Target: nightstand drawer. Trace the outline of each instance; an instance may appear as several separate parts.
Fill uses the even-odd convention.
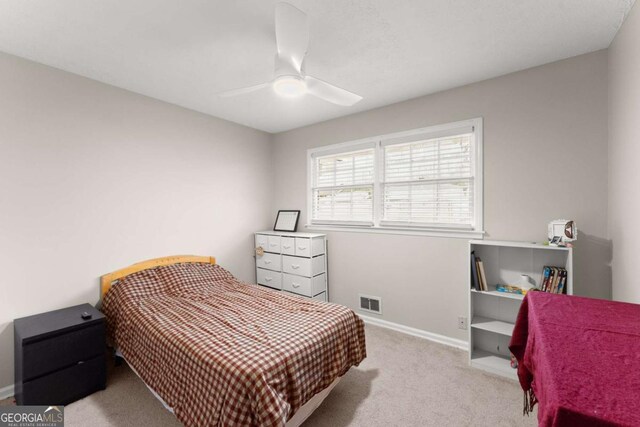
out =
[[[104,389],[106,384],[106,361],[104,351],[101,355],[88,360],[79,362],[74,365],[47,375],[22,383],[22,395],[23,401],[30,405],[65,405],[98,390]]]
[[[106,347],[105,338],[105,323],[101,322],[84,328],[23,345],[23,382],[69,366],[81,361],[87,360],[98,355],[103,355]]]

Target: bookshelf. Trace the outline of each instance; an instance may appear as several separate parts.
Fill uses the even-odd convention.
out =
[[[541,281],[544,266],[564,267],[567,271],[567,294],[573,294],[573,248],[546,246],[538,243],[490,240],[470,240],[469,245],[469,255],[473,250],[483,262],[489,291],[482,292],[472,289],[470,260],[467,256],[469,300],[469,364],[473,367],[516,380],[518,372],[510,367],[510,354],[508,346],[523,296],[495,291],[495,284],[517,284],[521,274],[528,274],[538,287]]]

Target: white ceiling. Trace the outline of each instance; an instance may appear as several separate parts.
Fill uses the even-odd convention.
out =
[[[385,105],[608,47],[635,0],[289,0],[309,15],[310,42],[306,63],[307,73],[362,95],[364,100],[352,107],[339,107],[312,97],[282,99],[269,90],[235,98],[219,98],[216,93],[223,90],[260,83],[272,79],[275,52],[274,1],[270,0],[1,0],[0,5],[0,50],[165,101],[266,131],[274,133]]]

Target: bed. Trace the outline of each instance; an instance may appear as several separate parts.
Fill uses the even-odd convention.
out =
[[[211,257],[175,256],[145,261],[103,276],[101,282],[103,311],[107,319],[109,340],[134,371],[163,403],[186,426],[222,425],[227,426],[296,426],[302,423],[349,369],[359,364],[366,356],[364,324],[354,312],[343,306],[311,300],[240,282]]]
[[[640,426],[640,415],[638,401],[640,394],[640,305],[541,292],[529,292],[524,299],[519,311],[509,348],[518,360],[518,376],[525,395],[525,413],[532,412],[534,405],[538,404],[538,420],[540,426]]]

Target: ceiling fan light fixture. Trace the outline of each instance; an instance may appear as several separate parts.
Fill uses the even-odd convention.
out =
[[[362,97],[332,84],[306,74],[304,63],[309,42],[309,31],[307,15],[296,7],[284,1],[276,3],[275,14],[276,51],[274,79],[261,84],[229,90],[217,94],[221,97],[231,97],[250,93],[270,87],[279,96],[285,98],[295,98],[306,94],[339,106],[351,106],[362,100]]]
[[[294,98],[302,95],[307,92],[307,86],[305,82],[301,77],[295,76],[280,76],[274,81],[273,86],[275,92],[279,95],[283,97]]]

